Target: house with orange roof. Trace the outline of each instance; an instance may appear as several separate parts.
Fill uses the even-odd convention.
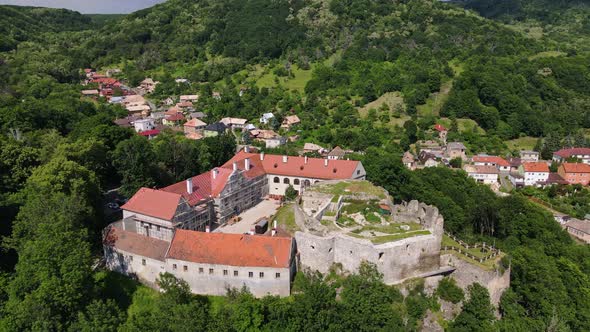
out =
[[[184,128],[184,132],[186,135],[193,134],[200,134],[202,139],[202,137],[203,131],[207,125],[206,123],[196,118],[193,118],[185,123],[183,126]]]
[[[286,116],[283,121],[281,127],[282,128],[289,130],[290,128],[294,126],[300,124],[301,121],[297,115],[289,115],[291,116]]]
[[[463,169],[467,172],[468,176],[476,180],[476,182],[490,185],[498,183],[499,174],[499,170],[495,166],[489,165],[466,165]]]
[[[472,157],[472,161],[473,165],[480,166],[492,166],[497,168],[501,172],[510,172],[510,163],[502,157],[497,156],[481,155],[476,156]]]
[[[566,180],[568,184],[577,184],[588,185],[590,182],[590,165],[583,163],[566,163],[561,164],[558,169],[558,173],[562,178]]]
[[[524,162],[519,168],[519,173],[523,175],[523,180],[524,186],[537,186],[542,185],[546,183],[549,177],[550,171],[548,166],[546,162]]]

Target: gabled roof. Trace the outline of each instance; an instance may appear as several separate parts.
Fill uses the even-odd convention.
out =
[[[304,146],[304,150],[316,151],[323,150],[324,148],[316,144],[312,143],[305,143]]]
[[[567,149],[562,149],[558,151],[554,152],[554,156],[558,156],[562,158],[567,158],[578,155],[590,155],[590,148],[565,148]]]
[[[568,182],[564,179],[557,173],[549,173],[549,175],[547,181],[545,181],[545,183],[550,184],[568,184]]]
[[[466,150],[466,148],[464,144],[460,142],[449,142],[447,146],[448,149],[457,149]]]
[[[205,127],[205,130],[210,131],[214,131],[221,132],[225,131],[227,127],[224,123],[220,122],[216,122],[211,124],[210,124]]]
[[[328,156],[343,157],[344,157],[346,153],[343,149],[338,146],[335,147],[335,148],[331,150],[328,154]]]
[[[244,169],[244,160],[249,157],[252,168],[244,174],[247,176],[257,176],[257,174],[264,174],[323,179],[325,180],[338,179],[349,179],[355,176],[354,172],[360,164],[360,161],[346,160],[331,160],[319,158],[310,158],[294,156],[287,156],[287,162],[284,161],[285,156],[279,155],[264,155],[261,161],[261,154],[253,153],[247,153],[242,150],[221,167],[229,168],[233,167],[233,162],[237,162],[238,168]]]
[[[172,220],[176,212],[178,206],[181,202],[182,197],[180,194],[146,188],[142,188],[134,194],[128,202],[121,207],[124,210],[130,211],[165,220]]]
[[[184,115],[180,113],[177,113],[172,115],[168,115],[164,118],[168,121],[180,121],[185,119]]]
[[[469,173],[480,174],[497,174],[499,173],[498,169],[494,166],[486,165],[467,165],[465,170]]]
[[[207,125],[206,123],[196,118],[193,118],[184,124],[185,127],[202,127]]]
[[[523,162],[524,171],[527,172],[544,172],[549,173],[549,168],[546,162],[526,162],[524,164]]]
[[[190,100],[188,101],[198,100],[199,98],[199,96],[197,95],[182,95],[178,98],[181,100]]]
[[[224,123],[226,125],[244,125],[247,121],[247,119],[239,118],[225,117],[220,120],[220,122]]]
[[[208,233],[178,229],[176,231],[166,258],[205,264],[252,267],[288,268],[291,264],[292,238],[220,233]]]
[[[98,95],[99,93],[100,92],[96,89],[91,89],[93,90],[83,90],[80,92],[84,95]]]
[[[564,163],[561,165],[566,173],[590,173],[590,165],[582,163]]]
[[[510,163],[501,157],[495,156],[477,155],[479,156],[474,156],[472,159],[473,162],[486,163],[491,163],[500,166],[506,167],[510,166]]]
[[[435,126],[434,124],[434,129],[439,132],[447,131],[447,130],[444,126],[440,124],[436,124]]]
[[[160,131],[161,130],[155,129],[151,129],[153,130],[149,130],[143,131],[138,133],[138,135],[145,136],[152,136],[159,135]]]
[[[300,123],[300,120],[298,116],[296,115],[292,115],[284,118],[283,123],[284,124],[288,125],[292,125],[295,124]]]

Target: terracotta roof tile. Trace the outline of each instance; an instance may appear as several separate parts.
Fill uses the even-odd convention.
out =
[[[109,246],[131,253],[142,256],[147,257],[161,261],[165,261],[165,255],[170,243],[166,241],[144,236],[137,233],[123,230],[120,227],[120,222],[119,225],[115,224],[109,227],[103,240],[103,244]]]
[[[359,164],[359,161],[345,160],[330,160],[318,158],[307,158],[307,164],[305,161],[305,157],[287,156],[287,162],[283,161],[284,156],[278,155],[264,155],[264,160],[260,160],[260,155],[256,153],[247,153],[242,150],[221,167],[227,168],[232,167],[234,161],[238,162],[238,167],[243,170],[244,159],[249,158],[253,167],[246,175],[254,176],[260,172],[260,174],[268,174],[322,179],[326,180],[339,179],[349,179],[355,176],[354,172]]]
[[[259,267],[288,268],[291,262],[292,238],[220,233],[207,233],[177,229],[166,258],[188,261],[196,263],[236,266]]]
[[[481,156],[474,156],[472,159],[473,162],[488,163],[492,163],[498,166],[508,167],[510,164],[509,162],[502,158],[497,156],[483,156],[479,155]]]
[[[546,162],[526,162],[524,164],[523,162],[524,171],[527,172],[545,172],[549,173],[549,168]]]
[[[196,118],[193,118],[184,124],[185,127],[203,127],[207,125],[206,123]]]
[[[553,153],[556,155],[562,158],[568,158],[577,155],[590,155],[590,148],[565,148],[567,149],[562,149]]]
[[[182,197],[180,194],[164,191],[146,188],[141,188],[126,204],[121,207],[124,210],[138,213],[166,220],[172,220]]]
[[[441,132],[443,131],[447,131],[447,130],[444,126],[440,124],[436,124],[435,126],[434,124],[434,129],[437,131]]]
[[[590,165],[582,163],[563,163],[561,166],[563,167],[565,172],[568,173],[590,173]]]

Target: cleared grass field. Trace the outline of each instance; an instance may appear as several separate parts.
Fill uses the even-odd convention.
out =
[[[522,137],[517,139],[506,141],[506,144],[510,150],[532,150],[536,144],[538,138],[532,137],[526,136],[528,137]]]

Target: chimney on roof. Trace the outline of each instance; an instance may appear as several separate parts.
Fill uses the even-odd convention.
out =
[[[304,164],[307,164],[308,162],[308,156],[304,156]]]
[[[276,236],[277,231],[276,230],[274,227],[271,231],[271,235],[272,237]]]
[[[245,145],[247,146],[244,146],[244,151],[245,153],[249,153],[249,146]]]
[[[327,159],[325,159],[324,162],[324,166],[327,167],[328,165],[329,160]]]
[[[263,161],[264,159],[264,155],[265,157],[264,152],[261,152],[260,155],[260,160]]]
[[[288,159],[288,156],[287,155],[283,155],[283,163],[287,163]]]
[[[186,189],[188,194],[192,194],[193,193],[193,189],[192,178],[188,178],[186,181]]]
[[[216,179],[219,172],[220,171],[216,168],[215,167],[212,171],[213,180],[214,179]]]
[[[210,233],[210,226],[208,225],[205,226],[205,231],[206,233]]]
[[[246,171],[250,170],[251,167],[250,158],[245,158],[244,162],[245,164],[245,169]]]
[[[277,227],[277,222],[276,218],[273,222],[273,228],[276,229]]]
[[[255,235],[255,229],[251,229],[249,232],[249,235]]]
[[[237,162],[233,162],[233,171],[237,171],[238,169],[238,163]]]

